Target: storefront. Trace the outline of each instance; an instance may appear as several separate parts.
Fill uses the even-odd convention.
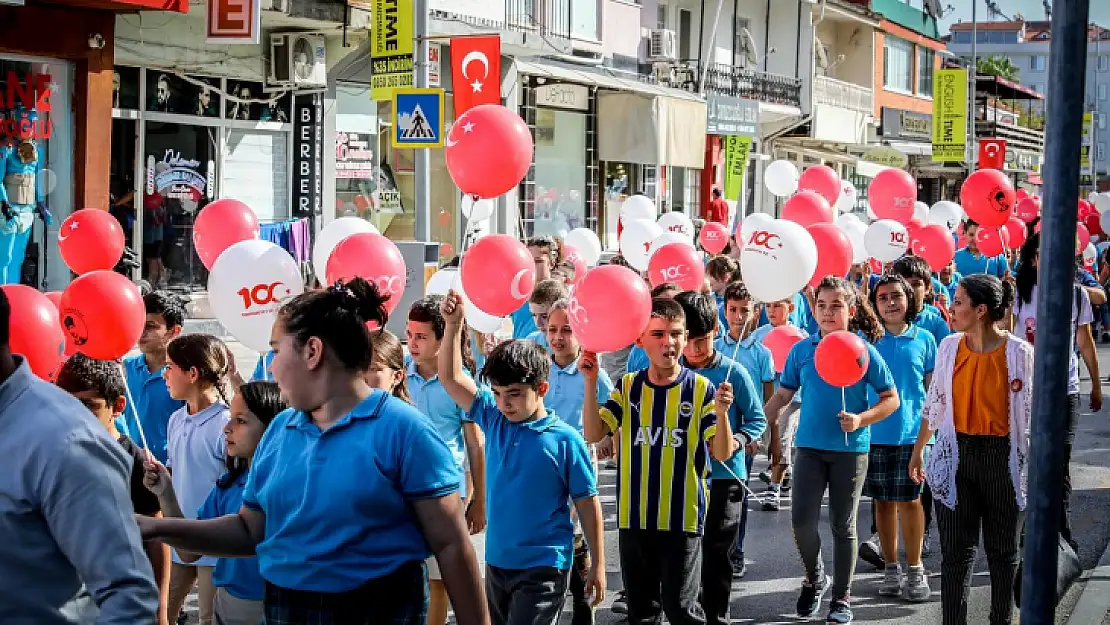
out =
[[[729,204],[732,216],[738,215],[737,206],[746,210],[751,204],[747,199],[754,182],[755,169],[750,161],[756,151],[755,146],[759,131],[759,102],[731,97],[711,94],[707,96],[706,106],[707,114],[705,153],[705,161],[701,174],[701,187],[698,201],[703,211],[694,212],[692,216],[702,216],[711,199],[713,189],[721,189],[724,198]]]
[[[5,191],[17,213],[16,225],[0,235],[13,249],[10,259],[6,259],[4,281],[19,282],[45,290],[62,290],[72,277],[62,262],[57,246],[57,227],[76,208],[108,208],[110,159],[105,147],[111,142],[112,68],[115,45],[115,11],[133,11],[144,8],[184,12],[189,8],[186,2],[159,3],[150,7],[140,0],[101,3],[98,10],[60,5],[0,6],[0,20],[5,24],[5,36],[0,44],[0,98],[0,134],[2,138]],[[51,227],[35,215],[34,204],[41,201],[53,216]],[[17,180],[23,183],[22,191],[15,188]]]
[[[946,197],[947,176],[944,171],[931,161],[932,149],[932,118],[931,114],[887,107],[883,107],[879,132],[884,145],[902,154],[907,162],[906,168],[916,178],[918,186],[918,200],[930,205]]]

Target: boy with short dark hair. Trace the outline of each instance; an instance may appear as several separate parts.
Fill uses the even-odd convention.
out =
[[[528,306],[533,320],[538,329],[528,335],[525,339],[534,341],[550,353],[550,347],[546,336],[548,317],[551,308],[555,302],[568,297],[568,291],[562,280],[548,279],[540,282],[536,285],[528,302]]]
[[[726,625],[730,623],[730,595],[734,573],[733,559],[743,563],[743,542],[746,532],[747,511],[745,486],[754,456],[758,449],[758,442],[766,427],[762,398],[744,367],[715,349],[714,344],[718,326],[715,306],[710,296],[688,291],[679,294],[674,300],[683,307],[689,338],[683,353],[682,364],[718,385],[727,382],[734,390],[734,400],[728,413],[728,421],[739,450],[726,462],[712,461],[710,493],[703,540],[702,587],[702,603],[709,625]]]
[[[916,256],[903,256],[892,264],[891,273],[902,277],[915,292],[919,308],[913,324],[931,332],[938,344],[952,332],[937,307],[925,302],[931,299],[934,292],[931,270],[928,264],[923,258]]]
[[[439,378],[446,392],[486,434],[487,486],[486,593],[493,625],[533,623],[547,625],[556,621],[565,600],[573,557],[574,532],[569,508],[573,500],[589,545],[592,562],[585,585],[585,595],[592,594],[594,606],[603,599],[606,582],[601,509],[597,494],[596,478],[585,441],[576,430],[544,407],[544,397],[549,389],[550,357],[543,348],[530,340],[510,340],[499,345],[489,354],[480,376],[490,387],[479,389],[473,380],[463,373],[459,339],[463,324],[463,302],[453,290],[445,297],[441,308],[447,325],[439,355]]]
[[[650,322],[636,343],[647,352],[651,364],[647,369],[624,375],[603,407],[596,402],[597,367],[597,355],[586,351],[578,363],[588,383],[583,406],[584,432],[590,443],[619,432],[619,521],[621,569],[625,579],[629,622],[638,625],[658,622],[661,608],[672,625],[700,625],[706,621],[698,596],[701,585],[702,536],[707,512],[709,459],[728,460],[739,447],[727,419],[718,419],[717,414],[727,414],[732,404],[732,388],[726,381],[718,389],[706,378],[683,366],[680,359],[687,342],[686,318],[682,306],[670,299],[653,299]]]
[[[742,282],[733,282],[725,288],[725,314],[728,325],[720,331],[714,345],[715,349],[744,367],[760,392],[764,402],[769,400],[774,391],[774,381],[775,375],[773,359],[770,350],[754,337],[757,321],[763,309],[762,304],[756,303]]]
[[[166,291],[155,291],[143,297],[146,314],[145,326],[138,342],[140,354],[123,358],[123,364],[126,375],[126,382],[134,404],[123,419],[125,423],[124,433],[141,442],[143,438],[139,433],[140,424],[150,452],[162,463],[167,462],[167,429],[170,416],[186,403],[170,397],[163,375],[168,362],[167,351],[169,342],[180,335],[186,316],[185,305],[179,297]]]
[[[128,437],[117,430],[115,423],[126,407],[126,393],[125,382],[116,363],[91,359],[81,353],[76,353],[63,364],[56,377],[55,385],[69,393],[86,406],[93,415],[121,445],[132,458],[130,493],[135,512],[144,516],[162,517],[158,498],[143,485],[146,458],[143,449]],[[159,623],[164,623],[169,591],[170,548],[158,541],[144,541],[143,546],[154,572],[155,583],[159,589]]]

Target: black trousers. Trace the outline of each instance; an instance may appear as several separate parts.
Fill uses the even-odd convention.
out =
[[[1066,430],[1064,468],[1064,476],[1060,515],[1060,534],[1072,547],[1078,554],[1078,544],[1073,538],[1070,515],[1070,499],[1073,489],[1070,468],[1070,463],[1080,409],[1080,394],[1068,394],[1067,401]]]
[[[628,605],[628,622],[632,625],[658,625],[663,613],[671,625],[703,625],[706,621],[698,596],[701,585],[701,559],[702,553],[701,536],[678,531],[623,529],[619,531],[619,552]]]
[[[590,603],[585,591],[585,586],[591,563],[589,549],[586,541],[582,535],[576,535],[574,539],[573,561],[569,581],[569,589],[571,594],[573,615],[571,625],[593,625],[595,621],[593,608]]]
[[[487,564],[485,585],[491,625],[556,625],[564,604],[568,584],[569,572],[546,567],[516,570],[499,568]]]
[[[1009,465],[1010,437],[958,435],[959,464],[956,475],[957,503],[954,510],[938,503],[935,512],[942,550],[941,585],[943,625],[967,625],[967,606],[974,563],[981,529],[991,580],[990,625],[1010,625],[1013,615],[1013,592],[1019,560],[1019,546],[1025,514],[1018,509]]]
[[[702,539],[701,602],[707,623],[711,625],[730,625],[730,599],[732,584],[732,558],[736,550],[737,538],[743,512],[746,492],[736,479],[712,479],[710,489],[709,507],[707,511],[704,535]]]

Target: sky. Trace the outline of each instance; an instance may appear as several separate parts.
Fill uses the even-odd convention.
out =
[[[1042,0],[995,0],[999,8],[1006,16],[1013,17],[1016,13],[1020,13],[1028,20],[1040,20],[1045,19]],[[940,29],[942,34],[947,33],[950,25],[960,20],[971,21],[972,2],[968,0],[939,0],[942,7],[955,7],[941,20]],[[1090,12],[1089,21],[1094,22],[1106,27],[1110,27],[1110,3],[1105,0],[1090,0]],[[991,19],[986,10],[986,6],[984,0],[974,0],[978,5],[978,11],[977,16],[980,21],[987,21]],[[919,8],[922,0],[909,0],[910,4]]]

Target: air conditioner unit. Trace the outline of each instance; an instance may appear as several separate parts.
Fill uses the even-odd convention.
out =
[[[673,30],[665,29],[656,29],[651,31],[650,36],[650,42],[649,55],[650,59],[660,59],[673,60],[677,58],[677,39],[676,34]]]
[[[271,35],[269,73],[268,80],[269,84],[290,86],[300,88],[322,88],[326,86],[326,69],[325,40],[322,35],[306,33],[284,33]]]

